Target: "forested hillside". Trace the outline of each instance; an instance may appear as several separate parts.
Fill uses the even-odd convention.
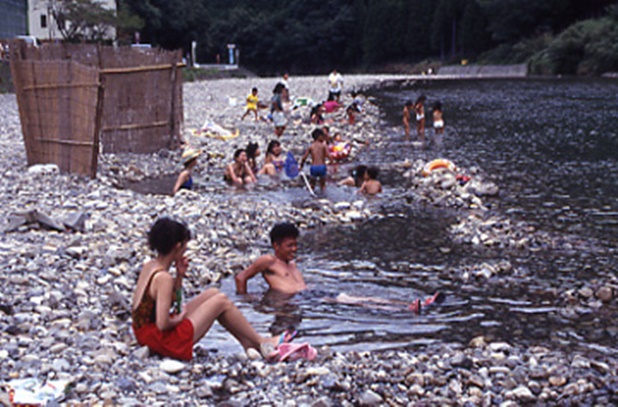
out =
[[[259,73],[279,73],[285,70],[295,73],[322,73],[335,67],[346,70],[379,69],[390,64],[414,64],[424,60],[455,63],[463,59],[485,63],[511,63],[532,62],[531,66],[539,73],[596,74],[618,69],[618,0],[313,0],[281,0],[276,2],[263,0],[125,0],[130,9],[146,22],[141,34],[142,40],[168,48],[188,48],[191,41],[197,41],[197,59],[201,62],[214,62],[218,53],[223,61],[227,55],[226,44],[233,43],[239,48],[241,64]],[[593,59],[582,66],[583,59]]]

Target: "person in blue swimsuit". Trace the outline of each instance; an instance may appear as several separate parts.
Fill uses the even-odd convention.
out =
[[[174,195],[181,189],[187,189],[191,190],[193,187],[192,171],[197,163],[197,159],[201,153],[201,150],[197,150],[189,148],[183,152],[182,156],[182,160],[184,167],[183,171],[180,173],[174,186],[172,195]]]
[[[301,160],[300,169],[303,167],[305,162],[309,156],[311,156],[312,164],[310,168],[311,182],[311,187],[314,188],[316,179],[319,180],[321,192],[324,192],[327,172],[326,159],[331,160],[330,152],[326,144],[324,131],[321,129],[316,129],[311,133],[314,140],[312,144],[307,149]]]

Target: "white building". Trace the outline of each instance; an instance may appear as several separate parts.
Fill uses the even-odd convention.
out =
[[[50,40],[63,39],[58,26],[52,15],[51,10],[56,0],[28,0],[28,27],[29,35],[33,36],[41,40]],[[105,8],[111,10],[117,10],[116,0],[93,0],[99,3]],[[115,29],[111,28],[106,32],[106,37],[110,39],[115,39],[116,35]]]

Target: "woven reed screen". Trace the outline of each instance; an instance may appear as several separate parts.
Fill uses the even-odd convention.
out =
[[[29,165],[54,162],[65,172],[73,172],[96,177],[97,153],[149,153],[162,149],[170,149],[178,146],[182,121],[182,78],[180,72],[180,53],[157,50],[138,50],[127,47],[116,48],[85,44],[45,44],[36,48],[16,41],[11,47],[11,67],[17,98]]]

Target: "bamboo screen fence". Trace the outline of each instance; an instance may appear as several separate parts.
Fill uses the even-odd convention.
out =
[[[62,172],[72,172],[95,177],[98,153],[148,153],[167,148],[176,148],[179,142],[182,119],[182,79],[180,73],[180,53],[155,50],[137,50],[129,48],[116,48],[85,44],[45,44],[36,48],[22,43],[14,43],[11,47],[11,67],[17,98],[29,165],[40,163],[56,163]]]

